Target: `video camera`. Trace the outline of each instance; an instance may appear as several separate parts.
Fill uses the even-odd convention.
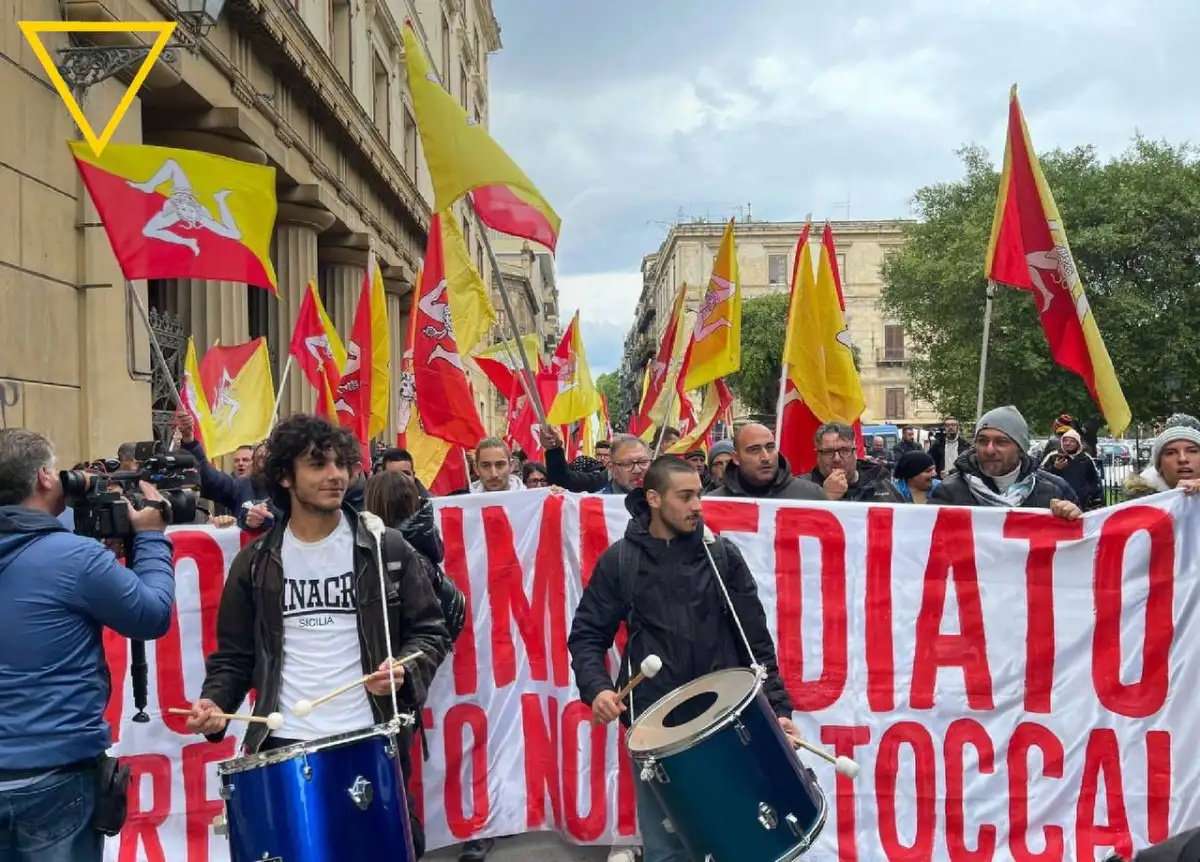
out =
[[[76,534],[97,539],[118,539],[130,537],[133,533],[126,499],[137,510],[150,506],[160,509],[167,524],[191,523],[195,518],[199,497],[200,474],[194,458],[186,452],[163,452],[161,444],[153,442],[137,442],[135,456],[141,466],[139,470],[110,472],[60,471],[60,477],[67,502],[73,509]],[[141,480],[151,484],[163,495],[165,504],[147,500],[140,490]]]

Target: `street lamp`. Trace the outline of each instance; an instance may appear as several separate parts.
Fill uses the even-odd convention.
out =
[[[1164,384],[1165,388],[1168,393],[1168,400],[1173,409],[1179,402],[1179,397],[1178,393],[1182,383],[1181,378],[1177,370],[1173,369],[1168,370],[1164,377]]]
[[[118,46],[72,45],[58,50],[60,58],[57,68],[63,79],[77,99],[87,89],[125,71],[139,67],[151,50],[150,46]],[[226,0],[176,0],[178,26],[171,41],[164,48],[160,57],[172,65],[176,60],[175,50],[182,48],[194,54],[198,53],[200,39],[205,38],[218,21]]]

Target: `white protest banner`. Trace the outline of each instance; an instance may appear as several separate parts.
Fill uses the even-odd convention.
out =
[[[855,783],[808,757],[830,805],[825,832],[805,860],[1092,860],[1113,847],[1125,855],[1200,821],[1200,762],[1187,754],[1200,738],[1200,501],[1169,493],[1065,522],[1040,511],[707,500],[706,522],[737,544],[755,574],[800,728],[807,738],[861,763]],[[415,782],[431,849],[469,839],[552,828],[575,843],[635,843],[634,775],[614,726],[592,726],[571,677],[565,639],[587,574],[629,521],[621,498],[526,491],[438,499],[448,570],[473,606],[469,623],[437,677],[424,714],[432,759],[415,758]],[[233,738],[215,746],[187,732],[183,718],[162,712],[188,704],[200,689],[224,576],[243,539],[235,530],[175,528],[179,617],[167,636],[149,646],[151,722],[134,724],[125,640],[106,637],[115,690],[108,719],[120,722],[116,752],[134,767],[129,823],[105,851],[112,862],[226,862],[228,845],[209,826],[221,811],[215,762],[236,756]]]

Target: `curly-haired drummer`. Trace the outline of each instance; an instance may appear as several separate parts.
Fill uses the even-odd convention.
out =
[[[274,505],[284,513],[275,527],[237,554],[225,585],[217,622],[217,649],[209,657],[201,697],[194,705],[188,725],[215,743],[225,736],[226,721],[213,712],[234,713],[252,688],[257,692],[254,715],[282,712],[287,721],[279,732],[255,722],[246,731],[244,745],[248,754],[360,730],[389,721],[394,716],[387,659],[422,654],[395,671],[401,712],[420,712],[436,670],[451,645],[425,560],[394,530],[384,532],[383,555],[391,586],[387,601],[391,643],[386,642],[375,541],[345,501],[350,468],[361,456],[358,442],[345,430],[313,415],[297,415],[279,422],[270,438],[264,472]],[[374,671],[367,682],[310,710],[293,710],[299,701],[311,702]],[[423,850],[423,833],[409,800],[417,857]],[[406,779],[410,773],[408,734],[399,749]]]
[[[632,515],[624,535],[599,558],[576,611],[569,640],[573,668],[582,701],[591,705],[596,719],[607,723],[619,718],[628,726],[633,718],[669,692],[710,672],[758,663],[768,670],[763,690],[787,735],[800,737],[791,719],[793,708],[778,672],[775,649],[753,577],[736,546],[722,539],[714,557],[754,656],[746,656],[742,640],[730,615],[705,551],[701,515],[701,486],[698,474],[689,463],[672,455],[656,459],[646,474],[643,487],[628,494],[625,504]],[[689,858],[678,836],[663,827],[664,813],[646,783],[638,781],[637,801],[644,862],[684,862]],[[662,658],[662,670],[632,690],[629,707],[617,698],[617,690],[627,681],[629,667],[637,667],[651,654]],[[628,640],[616,686],[605,667],[605,657],[623,620],[628,624]]]

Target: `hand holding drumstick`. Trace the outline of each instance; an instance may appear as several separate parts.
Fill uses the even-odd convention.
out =
[[[663,661],[656,655],[649,655],[641,663],[638,674],[623,687],[620,692],[614,692],[610,690],[603,691],[596,696],[592,704],[593,714],[593,723],[608,723],[618,718],[620,714],[627,710],[622,700],[644,679],[654,677],[661,669]]]

